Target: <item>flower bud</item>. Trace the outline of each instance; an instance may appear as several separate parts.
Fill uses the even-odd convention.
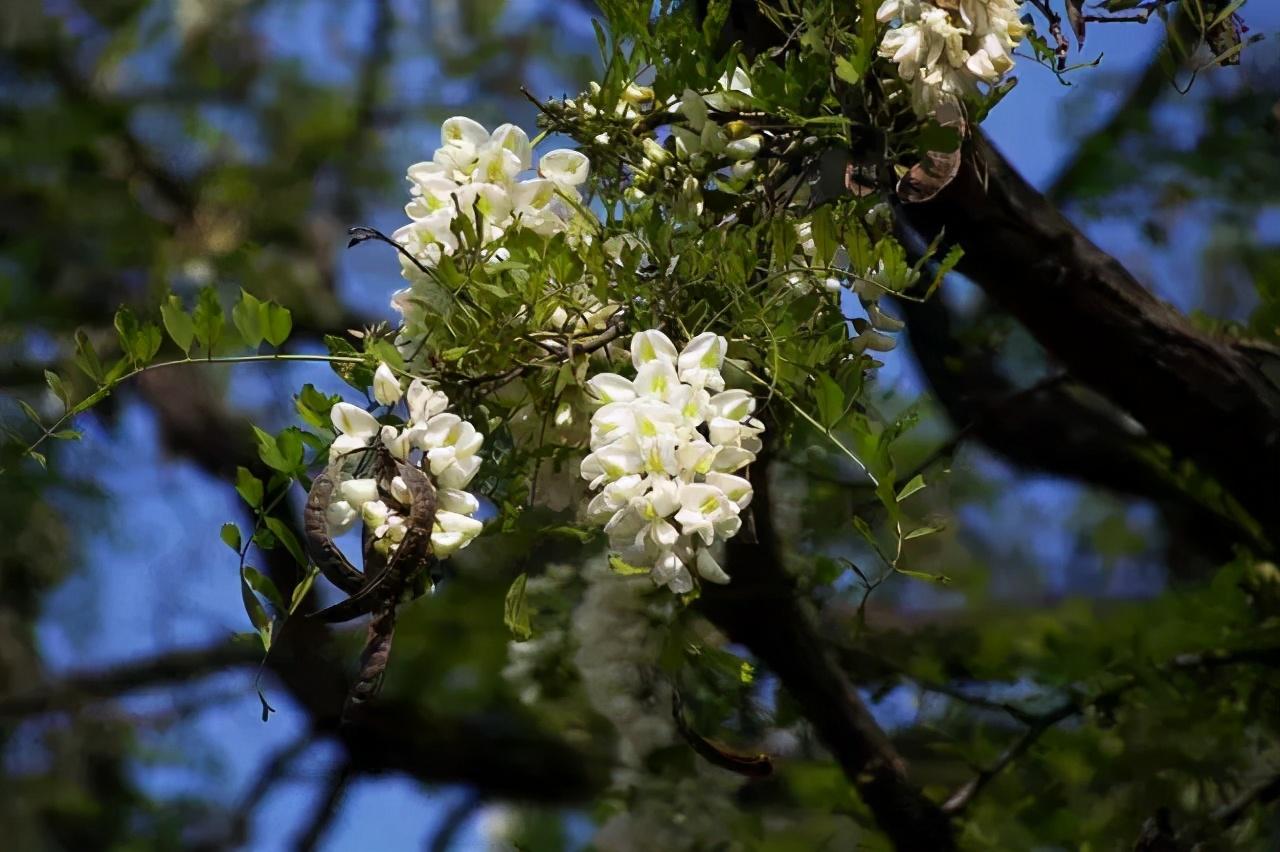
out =
[[[381,404],[389,406],[396,404],[403,394],[399,381],[386,363],[381,363],[375,372],[373,382],[373,391],[375,399]]]
[[[726,146],[725,153],[731,158],[737,161],[744,161],[753,159],[760,151],[762,144],[762,135],[754,134],[745,138],[732,141]]]
[[[652,138],[646,137],[641,143],[646,159],[655,164],[663,165],[671,161],[671,153],[664,148]]]

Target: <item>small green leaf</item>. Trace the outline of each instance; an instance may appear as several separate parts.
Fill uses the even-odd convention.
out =
[[[296,537],[287,525],[279,517],[266,517],[265,522],[267,527],[300,566],[306,567],[309,563],[306,555]]]
[[[75,334],[76,348],[75,363],[83,372],[96,382],[102,383],[104,373],[99,359],[86,333],[82,330],[77,330]]]
[[[246,467],[237,467],[236,480],[236,490],[250,507],[257,508],[261,505],[264,492],[264,487],[262,481],[251,473]]]
[[[194,337],[211,355],[215,349],[222,336],[225,324],[225,320],[218,295],[214,287],[205,287],[200,291],[193,317]]]
[[[939,532],[942,528],[931,526],[922,526],[911,531],[903,536],[904,541],[920,538],[926,536]]]
[[[190,315],[185,312],[178,297],[171,293],[161,305],[161,314],[164,326],[170,337],[174,342],[185,354],[189,354],[194,335],[194,324]]]
[[[273,622],[251,586],[248,577],[248,572],[253,571],[254,575],[261,577],[260,573],[246,565],[241,574],[241,580],[242,602],[251,623],[259,635],[265,651],[269,651],[272,643],[272,630]]]
[[[918,474],[905,484],[896,496],[896,501],[901,502],[912,495],[925,488],[926,484],[923,475]]]
[[[525,641],[532,637],[526,594],[527,574],[521,573],[512,583],[507,593],[504,605],[504,622],[517,641]]]
[[[297,608],[312,588],[319,571],[318,567],[313,567],[308,572],[301,582],[295,585],[291,595],[291,599],[288,614],[293,615]]]
[[[609,563],[610,567],[614,572],[624,576],[630,576],[647,575],[651,572],[649,568],[631,565],[617,555],[611,554],[609,558]]]
[[[262,302],[262,326],[263,334],[267,342],[277,347],[283,344],[290,335],[292,328],[291,312],[286,308],[272,302]]]
[[[232,308],[232,320],[246,346],[255,349],[260,345],[264,337],[263,321],[264,317],[263,302],[246,291],[242,289],[240,301]]]
[[[47,470],[47,460],[44,454],[33,450],[28,451],[28,455],[34,460],[43,468]]]
[[[250,566],[245,566],[244,575],[247,583],[253,591],[266,598],[278,612],[282,613],[286,611],[282,597],[275,584],[269,577]]]
[[[35,411],[33,407],[23,400],[19,399],[17,403],[20,408],[27,417],[38,427],[43,431],[43,424],[40,415]]]
[[[76,441],[81,440],[83,436],[81,432],[73,429],[68,429],[51,433],[50,437],[57,440],[69,440]]]
[[[46,383],[50,389],[62,402],[64,407],[64,411],[70,408],[70,396],[64,384],[58,374],[46,369],[44,372]]]
[[[307,423],[320,429],[328,429],[330,425],[330,410],[341,398],[336,395],[331,396],[322,393],[310,384],[306,383],[295,398],[295,407],[298,413]]]
[[[235,552],[239,554],[242,544],[241,534],[238,526],[234,523],[227,522],[221,527],[220,536],[221,540],[229,546]]]
[[[816,377],[814,393],[815,401],[818,407],[819,419],[823,426],[829,429],[840,420],[844,412],[845,397],[843,391],[830,375],[820,372]]]

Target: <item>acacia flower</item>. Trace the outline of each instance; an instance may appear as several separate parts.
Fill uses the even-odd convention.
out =
[[[736,534],[742,525],[739,513],[751,502],[751,482],[735,473],[755,459],[764,425],[754,417],[755,399],[743,389],[726,389],[721,371],[728,345],[724,338],[710,332],[698,335],[679,351],[663,332],[651,329],[634,334],[629,344],[635,379],[609,373],[594,375],[586,386],[598,407],[591,420],[591,453],[580,463],[581,474],[598,493],[586,508],[588,518],[603,525],[612,549],[628,564],[649,568],[652,581],[681,594],[694,588],[694,572],[711,583],[729,580],[708,549]]]

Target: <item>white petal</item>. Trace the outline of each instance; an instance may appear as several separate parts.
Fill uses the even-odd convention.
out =
[[[543,156],[539,163],[539,174],[562,186],[577,186],[586,181],[589,173],[589,159],[580,152],[568,149],[558,149]]]
[[[338,487],[339,496],[358,511],[367,503],[378,499],[377,481],[373,478],[349,479]]]
[[[631,350],[633,365],[637,370],[650,361],[659,360],[674,364],[678,356],[674,345],[665,334],[657,330],[647,330],[633,335],[631,342]]]
[[[473,146],[481,146],[489,140],[489,133],[481,124],[467,117],[458,116],[450,118],[443,122],[441,130],[441,139],[444,144],[466,143]]]
[[[350,403],[338,402],[331,410],[331,421],[335,429],[342,434],[367,441],[379,434],[381,426],[371,414],[363,409]]]
[[[699,575],[708,581],[719,584],[726,584],[730,582],[730,577],[723,570],[713,557],[708,549],[702,547],[698,552],[696,564]]]
[[[375,372],[373,382],[373,390],[375,399],[381,404],[390,406],[398,402],[402,395],[400,382],[391,369],[386,363],[381,363]]]

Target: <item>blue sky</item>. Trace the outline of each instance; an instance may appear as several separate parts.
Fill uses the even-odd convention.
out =
[[[245,629],[233,555],[218,540],[219,525],[240,515],[232,495],[189,465],[168,459],[157,446],[154,423],[144,409],[129,405],[112,433],[87,422],[84,442],[68,449],[76,464],[109,460],[97,476],[112,510],[89,525],[85,567],[51,599],[40,629],[41,644],[52,667],[80,670],[151,655],[170,647],[201,644]],[[1158,22],[1145,26],[1093,26],[1085,58],[1105,54],[1102,69],[1075,74],[1076,87],[1062,87],[1050,72],[1021,61],[1018,86],[988,120],[985,128],[1031,182],[1044,186],[1071,150],[1071,142],[1104,116],[1124,91],[1124,71],[1145,64],[1160,35]],[[278,711],[267,725],[260,724],[258,702],[244,677],[229,676],[200,686],[209,709],[160,737],[156,744],[185,759],[138,766],[138,779],[160,796],[190,791],[236,801],[271,752],[296,738],[304,718],[279,689],[270,695]],[[427,789],[402,779],[381,778],[356,783],[323,846],[327,850],[417,849],[461,791]],[[316,795],[315,779],[323,776],[335,752],[321,749],[304,761],[297,778],[276,790],[257,812],[252,850],[284,849]],[[386,300],[399,281],[397,268],[379,252],[344,252],[337,246],[344,294],[358,308],[387,315]],[[304,61],[343,74],[339,64],[323,62],[313,50],[343,36],[324,24],[331,18],[307,15],[311,3],[295,3],[264,21],[264,31]],[[1134,228],[1119,222],[1091,228],[1091,236],[1156,284],[1192,254],[1190,248],[1154,256],[1136,241]],[[252,407],[283,398],[304,381],[336,384],[323,369],[236,373],[228,392]],[[401,70],[408,100],[414,87],[435,87],[462,112],[492,111],[492,103],[473,111],[475,92],[464,83],[443,83],[431,66]],[[1031,501],[1048,509],[1069,499],[1073,491],[1054,481],[1023,482],[1010,501]],[[418,135],[405,130],[391,139],[405,163],[428,156],[437,142],[430,130]],[[561,36],[575,46],[592,43],[587,18],[563,3]],[[905,351],[890,355],[881,381],[916,388],[920,384]],[[1280,8],[1258,1],[1247,8],[1256,32],[1275,33],[1280,27]],[[1063,569],[1064,536],[1047,527],[1039,545],[1047,562]],[[219,767],[212,790],[207,773],[183,769],[194,745]],[[127,706],[142,712],[165,708],[171,696],[138,695]],[[399,199],[393,197],[371,223],[391,229],[398,219]],[[541,94],[558,94],[562,81],[550,78],[522,81]],[[473,820],[454,848],[476,849],[481,839]],[[359,3],[350,11],[349,32],[364,33]],[[534,4],[524,1],[510,12],[515,26]],[[1087,100],[1088,111],[1068,108],[1072,98]],[[399,2],[396,14],[412,17],[411,3]],[[1186,306],[1184,294],[1167,292]]]

